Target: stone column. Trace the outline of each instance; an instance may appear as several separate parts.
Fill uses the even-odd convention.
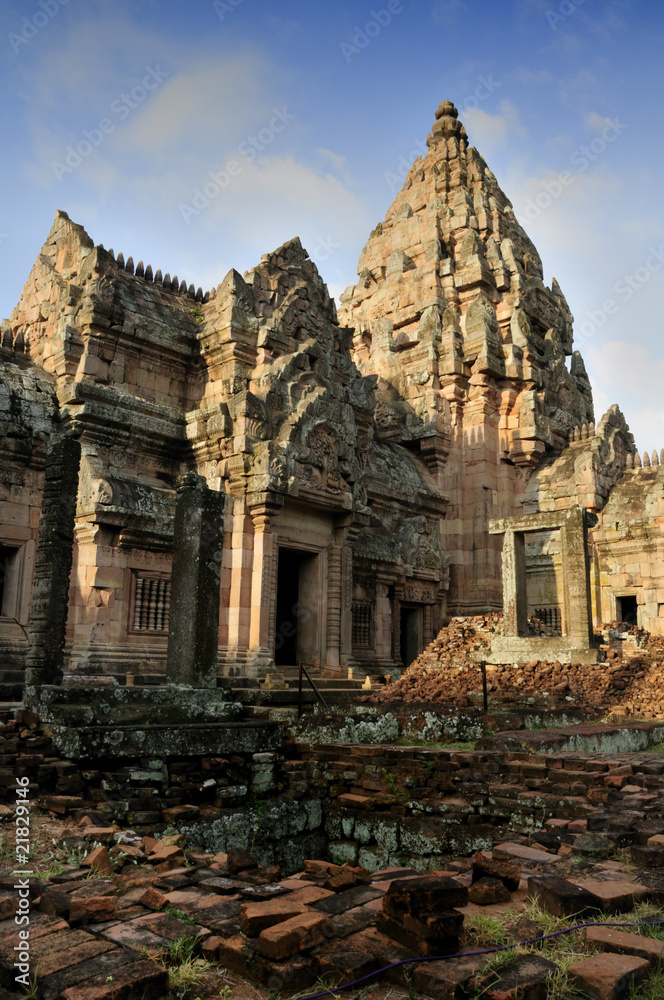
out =
[[[527,593],[525,547],[525,538],[523,533],[509,529],[505,531],[502,554],[503,600],[504,616],[504,635],[514,637],[527,635]]]
[[[567,512],[561,530],[561,540],[565,601],[565,636],[571,640],[572,647],[588,648],[591,644],[592,634],[589,572],[588,564],[586,513],[581,507],[574,507]]]
[[[29,646],[26,664],[26,681],[28,685],[60,684],[63,676],[65,640],[69,600],[69,584],[72,565],[75,520],[81,452],[80,442],[72,438],[65,438],[52,447],[47,459],[43,497],[38,534],[32,604],[28,627]]]
[[[331,544],[327,551],[327,625],[325,667],[338,670],[340,666],[341,626],[343,595],[342,575],[343,555],[343,546],[336,544]]]
[[[277,540],[272,531],[272,519],[283,506],[283,497],[277,494],[263,493],[250,495],[249,506],[254,529],[250,603],[249,647],[247,662],[253,665],[255,673],[262,673],[274,663],[273,643],[275,624],[277,559]]]
[[[350,544],[344,544],[341,551],[341,607],[340,630],[340,663],[343,667],[352,666],[355,662],[352,655],[352,601],[353,579],[353,552]]]
[[[392,602],[392,655],[394,662],[402,666],[404,665],[401,656],[401,602],[403,595],[403,587],[395,583],[394,590],[394,594]]]
[[[194,474],[179,477],[176,501],[170,619],[167,660],[167,681],[171,684],[215,688],[217,675],[220,575],[223,540],[223,515],[225,495],[209,489],[202,478]]]

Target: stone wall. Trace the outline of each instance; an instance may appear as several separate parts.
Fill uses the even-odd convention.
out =
[[[0,350],[0,661],[6,673],[5,681],[21,677],[27,648],[27,629],[30,609],[38,529],[43,496],[46,457],[55,433],[58,408],[52,379],[45,373],[29,365],[24,354],[25,346],[22,338],[12,335],[11,330],[3,326],[3,346]],[[3,697],[12,696],[14,688],[6,688]]]
[[[557,752],[554,744],[542,755],[535,745],[513,752],[507,748],[470,752],[387,746],[284,744],[281,753],[233,753],[222,756],[180,756],[76,761],[63,758],[34,714],[22,711],[15,720],[3,713],[0,728],[0,798],[10,805],[15,799],[16,777],[30,777],[30,799],[56,815],[78,820],[91,812],[101,824],[112,819],[141,831],[162,833],[172,826],[211,851],[237,846],[251,849],[262,862],[278,861],[289,871],[297,870],[306,856],[328,856],[339,861],[358,862],[372,871],[403,862],[423,869],[444,867],[443,855],[464,855],[510,833],[526,833],[540,829],[548,818],[568,819],[601,816],[608,809],[630,817],[661,816],[664,799],[664,761],[660,754],[572,753]],[[633,747],[661,738],[661,726],[633,726]],[[620,727],[601,727],[605,741],[614,732],[614,746],[619,750]]]

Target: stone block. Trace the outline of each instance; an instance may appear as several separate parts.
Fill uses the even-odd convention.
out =
[[[495,878],[500,880],[510,892],[517,891],[521,877],[521,870],[518,866],[507,861],[497,859],[484,852],[476,852],[472,859],[472,881],[475,882],[483,878]]]
[[[82,861],[82,866],[88,868],[101,875],[109,876],[113,874],[113,867],[108,850],[105,846],[102,845],[92,850]]]
[[[242,931],[249,937],[258,937],[263,930],[274,925],[288,920],[307,911],[304,903],[293,902],[291,895],[266,902],[246,903],[241,906],[239,919]]]
[[[635,903],[646,900],[651,892],[646,886],[626,881],[612,880],[601,880],[596,877],[576,881],[575,884],[588,892],[595,901],[598,908],[607,913],[619,913],[628,912],[634,908]]]
[[[483,1000],[547,1000],[547,981],[557,970],[556,964],[537,955],[522,955],[496,970],[479,976],[475,983],[476,995],[481,996]]]
[[[433,940],[427,940],[414,930],[408,928],[399,920],[380,914],[377,923],[378,931],[407,949],[414,956],[429,956],[449,954],[454,954],[459,946],[459,937],[453,934],[444,936],[440,935],[434,936]],[[414,925],[420,930],[419,923]]]
[[[597,926],[586,928],[584,932],[584,938],[587,944],[598,948],[603,951],[629,955],[648,960],[652,966],[656,966],[660,964],[664,955],[664,941],[659,940],[632,933],[624,932],[614,928]]]
[[[324,928],[328,921],[327,915],[310,912],[298,915],[262,931],[258,939],[258,946],[260,954],[271,960],[278,961],[288,958],[299,951],[309,949],[322,942],[325,937]]]
[[[507,858],[511,858],[526,862],[534,862],[545,865],[551,865],[560,861],[560,858],[556,855],[524,845],[508,842],[497,845],[494,849],[494,853],[499,859],[502,855]]]
[[[536,899],[540,907],[548,913],[559,917],[576,915],[582,916],[598,909],[597,898],[589,891],[561,877],[554,875],[533,875],[528,878],[528,892],[532,899]]]
[[[140,1000],[161,1000],[168,993],[168,973],[151,961],[137,961],[115,969],[111,976],[103,972],[99,975],[91,978],[83,984],[66,989],[61,995],[61,1000]]]
[[[468,892],[468,897],[469,901],[478,905],[490,905],[502,902],[508,902],[511,898],[511,893],[499,879],[486,877],[478,880],[470,885]]]
[[[117,901],[115,896],[91,896],[91,897],[71,899],[69,921],[72,926],[110,921],[116,918],[117,912]]]
[[[640,983],[649,975],[650,967],[648,960],[629,955],[609,954],[602,954],[585,959],[570,966],[568,972],[573,985],[592,1000],[622,1000],[627,997],[632,985]]]
[[[457,1000],[470,994],[469,986],[480,960],[470,958],[437,962],[429,962],[414,966],[413,985],[417,991],[434,1000]]]
[[[425,876],[418,878],[394,881],[390,886],[383,901],[383,909],[390,913],[404,912],[416,916],[431,910],[448,910],[454,907],[466,905],[468,898],[468,889],[451,878],[432,876]]]

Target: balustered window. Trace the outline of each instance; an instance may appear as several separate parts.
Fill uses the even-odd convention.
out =
[[[373,645],[373,605],[365,603],[354,603],[352,607],[352,646],[358,648],[371,648]]]
[[[134,592],[130,618],[132,632],[151,633],[167,633],[169,625],[171,583],[170,579],[160,575],[134,572]]]
[[[553,634],[562,635],[562,620],[561,607],[555,607],[536,608],[533,613],[533,616],[541,621],[547,627],[551,629]]]

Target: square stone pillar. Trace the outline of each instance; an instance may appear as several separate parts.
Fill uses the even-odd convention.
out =
[[[167,681],[171,684],[216,688],[221,565],[224,527],[223,518],[225,495],[209,489],[202,478],[193,473],[179,478],[176,499],[170,617],[167,660]]]
[[[589,569],[587,551],[588,542],[587,531],[587,515],[581,507],[573,507],[566,515],[561,527],[561,542],[564,588],[564,620],[565,635],[570,639],[572,646],[585,647],[590,645],[592,638],[592,625]]]
[[[325,666],[333,670],[340,670],[341,625],[343,598],[342,574],[343,556],[343,546],[336,544],[331,544],[327,551],[327,624]]]
[[[69,586],[72,562],[81,450],[80,442],[72,438],[65,438],[54,445],[47,457],[43,498],[38,534],[32,604],[28,627],[29,646],[26,664],[26,681],[29,685],[60,684],[63,676],[65,639],[69,601]]]
[[[282,495],[265,492],[249,495],[248,502],[254,530],[250,596],[249,643],[247,662],[258,677],[274,664],[274,640],[276,605],[277,540],[272,530],[272,521],[282,508],[284,500]]]
[[[525,538],[523,533],[509,529],[505,533],[502,554],[503,599],[504,617],[504,635],[515,637],[527,635],[527,586],[525,552]]]
[[[342,548],[341,587],[340,649],[340,665],[345,667],[354,665],[352,650],[352,609],[353,575],[353,552],[351,544],[344,544]]]

